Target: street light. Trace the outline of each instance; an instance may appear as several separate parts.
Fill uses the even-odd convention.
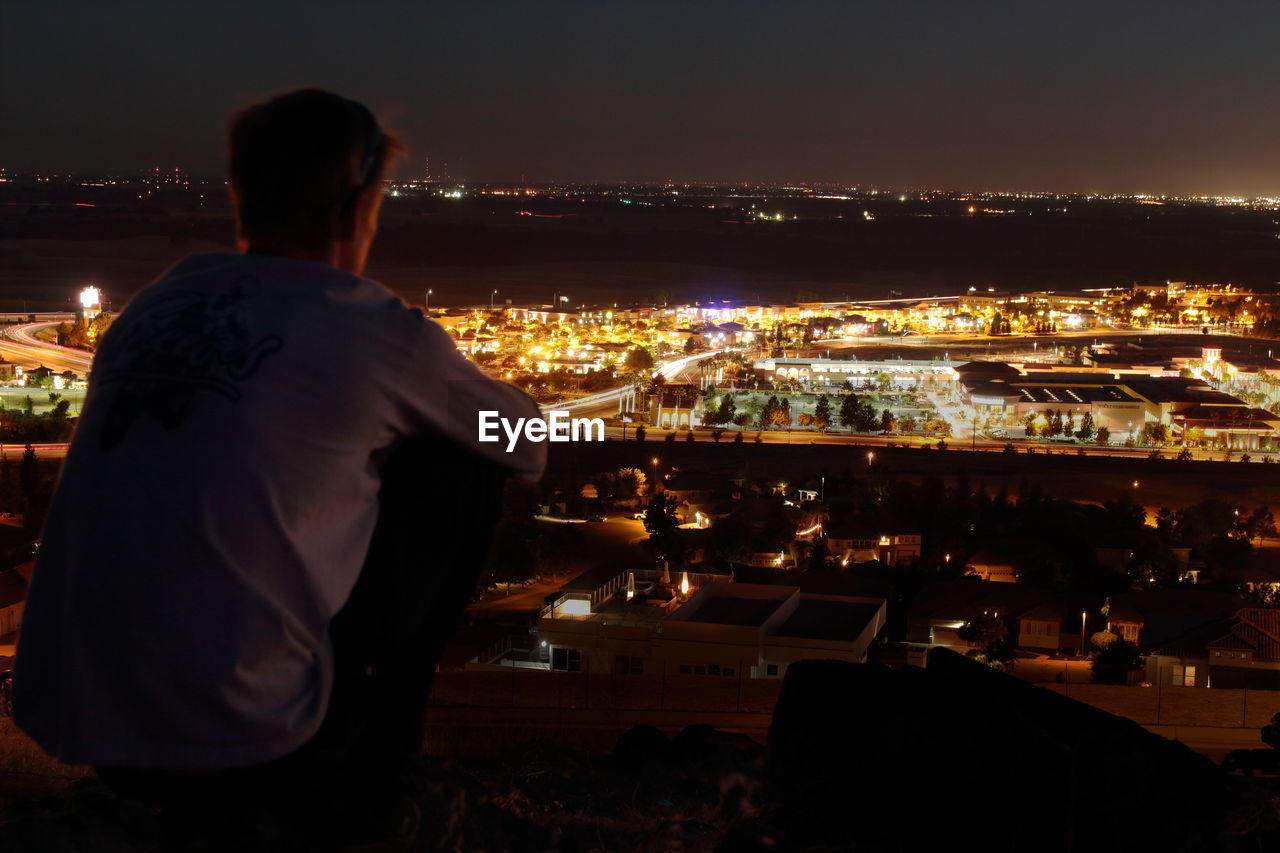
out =
[[[867,462],[869,467],[873,463],[875,455],[873,451],[867,451]]]
[[[494,307],[494,298],[497,294],[499,292],[495,289],[491,291],[490,298],[490,311],[492,311]]]
[[[1081,617],[1081,632],[1080,653],[1080,657],[1084,656],[1086,628],[1087,612],[1082,610]]]
[[[433,292],[432,288],[425,291],[424,304],[424,308],[429,314],[429,299]]]

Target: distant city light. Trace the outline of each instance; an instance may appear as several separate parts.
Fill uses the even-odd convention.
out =
[[[101,291],[95,286],[87,286],[80,291],[79,298],[84,314],[87,318],[95,317],[101,310]]]

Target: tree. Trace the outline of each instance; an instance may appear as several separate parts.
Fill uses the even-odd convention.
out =
[[[652,540],[657,544],[664,554],[670,553],[679,523],[676,511],[678,502],[675,497],[664,492],[657,492],[651,498],[646,510],[643,523]]]
[[[1082,416],[1078,430],[1076,432],[1076,437],[1083,441],[1088,441],[1094,436],[1094,423],[1092,413],[1087,410]]]
[[[1022,420],[1024,427],[1026,436],[1030,438],[1037,436],[1036,422],[1037,416],[1035,412],[1029,411],[1024,416]]]
[[[1109,443],[1110,437],[1110,433],[1108,428],[1104,426],[1098,429],[1095,438],[1095,443],[1099,446],[1105,446]]]
[[[734,436],[733,443],[743,443],[743,431],[737,431]]]
[[[628,373],[639,374],[646,373],[653,369],[655,363],[652,354],[645,347],[637,346],[628,351],[623,365]]]
[[[728,424],[734,420],[736,409],[736,405],[733,398],[733,394],[730,392],[723,395],[720,400],[716,413],[715,424]]]
[[[858,397],[854,394],[850,393],[843,396],[838,417],[841,425],[848,428],[852,432],[857,421],[857,411],[859,403]]]
[[[996,311],[992,318],[988,332],[989,335],[998,335],[1002,333],[1004,321],[1000,312]]]
[[[622,500],[629,500],[639,496],[647,481],[646,475],[640,469],[633,467],[625,467],[618,470],[616,474],[617,493]]]
[[[870,432],[875,430],[880,421],[878,416],[875,411],[873,406],[865,401],[860,401],[856,409],[855,416],[855,426],[858,431],[863,432]]]
[[[814,427],[819,430],[825,430],[831,425],[832,415],[829,401],[827,395],[820,395],[816,401],[813,422]]]
[[[761,410],[758,424],[760,428],[768,428],[774,421],[775,413],[780,407],[780,403],[776,395],[771,395],[766,402]]]
[[[973,645],[985,646],[1004,637],[1005,633],[1005,626],[998,617],[984,613],[969,620],[956,629],[956,633],[959,638]]]
[[[1274,538],[1277,534],[1276,520],[1271,510],[1265,506],[1258,506],[1244,520],[1242,527],[1245,536],[1248,540],[1267,538]]]
[[[774,410],[772,416],[772,422],[778,426],[785,429],[789,429],[793,422],[789,398],[784,398]]]
[[[1136,645],[1120,638],[1095,649],[1091,656],[1091,678],[1093,683],[1106,684],[1127,684],[1130,672],[1141,667],[1142,657]]]
[[[647,432],[644,424],[636,425],[635,432],[635,440],[639,442],[645,441]]]
[[[891,432],[896,428],[896,419],[892,412],[887,408],[882,411],[880,422],[881,430],[886,433]]]

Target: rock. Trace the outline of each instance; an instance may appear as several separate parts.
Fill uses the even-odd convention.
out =
[[[1046,850],[1209,849],[1219,841],[1225,795],[1223,774],[1203,758],[1132,723],[943,651],[933,650],[929,670],[810,660],[789,666],[769,734],[762,817],[741,831],[771,840],[780,849],[916,850],[933,847],[952,849]],[[1160,815],[1160,820],[1142,820],[1140,815]]]

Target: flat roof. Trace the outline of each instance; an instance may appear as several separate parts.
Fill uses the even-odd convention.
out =
[[[686,620],[690,622],[757,627],[761,626],[778,608],[783,601],[779,599],[741,598],[724,595],[716,595],[705,600]]]
[[[801,597],[796,609],[776,633],[777,636],[845,642],[851,642],[859,636],[880,608],[881,602],[868,602]]]
[[[1063,404],[1067,405],[1109,401],[1116,402],[1135,402],[1139,399],[1127,393],[1120,387],[1113,385],[1106,385],[1098,387],[1080,386],[1066,388],[1062,387],[1047,387],[1019,383],[1012,386],[1019,394],[1023,402]]]

